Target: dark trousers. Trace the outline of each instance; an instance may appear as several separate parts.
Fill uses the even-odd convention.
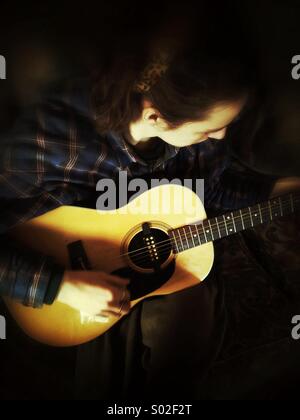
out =
[[[160,297],[145,301],[133,310],[131,314],[104,336],[79,348],[77,362],[77,398],[88,399],[146,398],[205,399],[283,398],[293,392],[300,378],[300,341],[291,339],[292,317],[300,312],[300,239],[295,220],[283,220],[276,223],[220,241],[215,244],[216,256],[214,268],[208,278],[198,286],[169,296]]]
[[[110,331],[103,336],[90,343],[79,347],[77,363],[77,397],[85,399],[134,398],[144,399],[151,398],[196,398],[197,390],[217,356],[222,343],[225,326],[225,319],[222,289],[214,270],[205,281],[197,286],[171,295],[148,299],[136,307],[129,316],[122,320]]]

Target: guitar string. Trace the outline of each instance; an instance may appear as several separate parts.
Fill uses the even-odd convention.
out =
[[[156,247],[156,250],[161,252],[165,250],[169,250],[170,244],[172,249],[172,242],[174,242],[174,238],[170,238],[166,240],[158,243],[158,245],[164,243],[166,244],[162,245]],[[137,263],[142,263],[143,261],[147,261],[146,256],[150,256],[148,251],[139,253],[138,256],[139,258],[134,260]],[[187,234],[183,236],[180,235],[183,239],[184,242],[187,242],[186,239],[187,238],[189,243],[189,241],[193,239],[194,235],[199,238],[200,235],[205,237],[205,233],[204,232],[199,234],[195,234],[191,235],[192,234]],[[214,241],[210,232],[211,238],[211,240],[207,240],[203,243],[200,242],[199,244],[195,246],[195,248],[197,247]],[[130,255],[130,253],[126,254],[123,254],[116,258],[119,258],[128,255]],[[183,252],[189,249],[189,248],[185,249],[184,247],[182,250],[179,250],[179,253]],[[229,236],[239,232],[236,231],[232,231],[228,236]],[[180,237],[176,237],[176,241],[181,238]],[[215,240],[222,239],[222,237],[217,238]],[[197,225],[188,225],[192,227]],[[268,223],[266,222],[262,222],[264,223],[259,223],[261,224]],[[225,227],[225,221],[224,223],[223,221],[224,225]],[[182,245],[179,246],[182,248]],[[222,227],[219,228],[222,229]],[[135,252],[137,251],[132,251]]]
[[[122,254],[116,258],[119,258],[124,256],[131,255],[137,253],[137,255],[148,255],[148,248],[149,247],[142,247],[144,248],[139,248],[138,250],[123,254]],[[162,250],[163,247],[157,245],[160,245],[164,243],[166,243],[166,244],[165,248],[169,247],[170,243],[171,242],[175,240],[173,238],[169,238],[169,239],[156,243],[156,247],[157,251],[158,249]],[[227,223],[231,220],[237,219],[241,217],[242,216],[237,216],[233,218],[232,218],[227,222],[223,221],[217,224],[211,224],[211,228],[213,228],[219,225],[219,229],[220,228],[227,227]],[[188,236],[190,240],[194,237],[190,233],[185,235],[184,236],[180,235],[176,237],[176,240],[179,239],[183,238],[185,242],[185,236]],[[286,203],[282,206],[282,210],[286,210],[287,208],[291,212],[290,204]],[[251,221],[251,223],[253,219],[252,215],[248,214],[247,216],[249,220],[245,220],[246,215],[245,217],[243,218],[244,222]],[[263,208],[262,207],[261,212],[268,211],[268,217],[270,214],[270,210],[267,208]],[[185,226],[187,227],[191,226],[192,227],[196,227],[201,225],[190,224],[192,225],[190,225]],[[139,252],[144,249],[147,250],[146,252],[141,252],[143,253]],[[204,231],[200,234],[205,236]],[[212,241],[206,241],[206,243],[211,242],[214,240],[212,238]],[[269,220],[260,224],[266,223],[271,220]],[[179,229],[184,227],[183,225],[182,227],[176,228]],[[205,230],[203,229],[203,225],[202,224],[202,230]],[[221,225],[222,223],[223,227],[221,227],[220,223]],[[233,235],[236,232],[232,232]],[[208,220],[207,218],[204,222]],[[274,217],[275,219],[275,214]],[[199,246],[201,245],[200,243]]]
[[[144,247],[137,250],[122,254],[115,258],[121,258],[126,256],[130,256],[134,254],[137,256],[148,255],[148,247]],[[226,221],[222,221],[217,224],[211,224],[211,228],[210,230],[212,233],[212,229],[218,226],[221,229],[225,228],[230,221],[241,218],[240,214],[239,216],[232,217]],[[166,244],[165,246],[166,250],[170,245],[170,242],[174,241],[174,239],[170,237],[169,239],[156,243],[156,249],[161,251],[165,247],[161,244]],[[244,223],[246,223],[253,220],[253,215],[249,213],[243,216]],[[292,213],[291,204],[289,203],[282,203],[282,211],[288,210]],[[185,236],[187,236],[191,240],[194,236],[188,233],[184,235],[175,236],[176,240],[182,238],[186,240]],[[265,216],[267,211],[268,218],[270,215],[270,208],[261,208],[262,216]],[[187,227],[191,226],[192,227],[196,227],[201,225],[194,224],[185,226]],[[183,226],[172,230],[174,231],[178,229],[185,227]],[[204,232],[199,234],[205,236]],[[204,225],[202,225],[202,229],[204,230]],[[206,219],[205,221],[212,219]],[[253,212],[255,210],[252,208]],[[210,240],[205,243],[210,242]],[[274,214],[274,218],[276,217]],[[144,252],[140,252],[144,250]],[[234,233],[236,232],[231,232]]]

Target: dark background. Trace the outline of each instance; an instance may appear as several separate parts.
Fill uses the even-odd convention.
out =
[[[0,81],[0,135],[4,135],[14,123],[22,108],[34,102],[40,90],[51,82],[89,74],[101,60],[102,53],[109,50],[113,41],[117,42],[119,37],[124,37],[128,31],[135,32],[135,24],[132,18],[133,2],[126,1],[120,2],[110,1],[91,5],[86,1],[80,6],[64,2],[57,6],[45,3],[11,5],[7,2],[1,5],[0,28],[0,54],[5,56],[7,63],[7,81]],[[291,60],[294,55],[300,54],[300,2],[288,0],[282,1],[260,0],[244,0],[236,3],[239,10],[239,18],[248,34],[250,42],[255,46],[259,59],[260,73],[268,94],[269,107],[266,121],[260,133],[251,145],[252,154],[250,159],[249,150],[238,144],[235,148],[241,159],[262,172],[285,175],[300,175],[299,157],[300,153],[300,81],[292,80],[291,73],[292,67]],[[35,372],[40,367],[45,379],[45,388],[39,390],[39,397],[44,398],[56,396],[67,395],[69,383],[60,383],[61,377],[53,370],[53,366],[63,366],[67,375],[71,366],[70,360],[74,355],[70,352],[51,351],[26,340],[9,319],[9,339],[5,344],[0,342],[1,370],[0,389],[1,393],[0,398],[8,399],[16,397],[30,398],[32,388],[40,386],[36,376],[31,376],[31,367],[35,365]],[[156,7],[159,14],[159,3],[146,3],[142,7]],[[47,384],[52,393],[48,393]],[[28,362],[28,354],[32,355]],[[146,9],[140,14],[147,13]],[[138,37],[140,28],[136,32]]]
[[[34,101],[41,87],[54,81],[87,74],[97,67],[105,50],[109,50],[113,42],[129,37],[140,37],[142,30],[141,22],[150,9],[154,17],[159,13],[160,5],[142,5],[136,1],[113,1],[94,4],[88,2],[82,5],[61,2],[58,8],[46,3],[37,3],[33,5],[21,3],[16,7],[6,3],[1,6],[0,37],[0,53],[7,58],[7,81],[1,81],[0,89],[0,132],[10,127],[21,107]],[[250,162],[249,149],[237,143],[237,150],[241,157],[259,170],[284,175],[300,174],[298,159],[300,152],[300,119],[298,118],[300,109],[300,81],[293,80],[291,76],[292,65],[291,60],[293,56],[300,53],[299,38],[300,3],[293,0],[250,0],[241,2],[230,0],[221,3],[236,4],[239,19],[248,35],[250,43],[254,45],[259,61],[260,75],[268,93],[269,105],[264,126],[256,140],[251,146],[254,154]]]

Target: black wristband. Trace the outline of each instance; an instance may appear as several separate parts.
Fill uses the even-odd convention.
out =
[[[61,268],[57,266],[54,269],[49,281],[44,300],[44,304],[48,305],[52,305],[54,302],[58,294],[59,289],[61,284],[64,273],[64,269]]]

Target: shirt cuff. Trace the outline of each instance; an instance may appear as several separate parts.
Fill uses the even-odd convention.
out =
[[[55,264],[52,258],[48,257],[44,257],[41,263],[39,268],[34,273],[31,281],[27,290],[26,296],[23,302],[24,305],[36,308],[41,308],[45,302],[46,299],[49,304],[54,302],[61,282],[64,270]]]

